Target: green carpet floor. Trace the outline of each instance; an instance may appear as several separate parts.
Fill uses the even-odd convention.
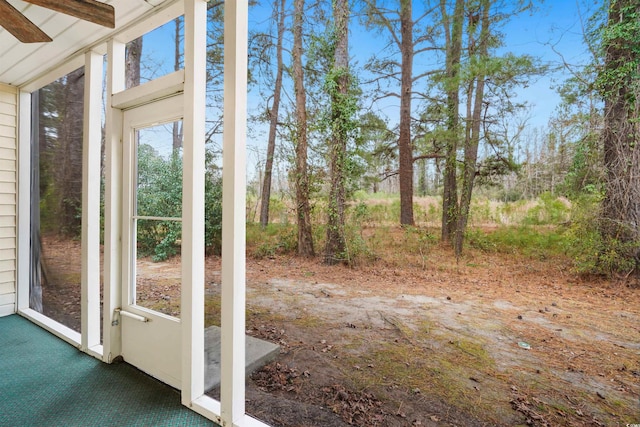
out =
[[[215,426],[215,424],[181,405],[179,392],[139,371],[126,363],[108,365],[89,356],[18,315],[0,317],[0,426],[14,427],[33,426],[43,427],[144,426]]]

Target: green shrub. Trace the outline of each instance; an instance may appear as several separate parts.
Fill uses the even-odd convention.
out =
[[[361,202],[349,210],[350,216],[350,222],[353,222],[362,225],[369,222],[371,219],[371,215],[369,207],[365,203]]]
[[[550,256],[555,256],[564,254],[566,237],[562,229],[557,229],[542,228],[528,226],[522,226],[518,227],[500,227],[489,235],[490,240],[493,241],[498,251],[507,253],[516,250],[520,253],[529,256],[542,258]]]
[[[361,189],[354,191],[352,198],[357,201],[362,202],[368,199],[369,198],[369,194],[365,191]]]
[[[353,266],[371,261],[377,259],[376,255],[371,250],[366,240],[363,236],[360,227],[349,225],[345,227],[345,251],[342,258],[347,265]]]
[[[485,232],[478,229],[469,229],[466,234],[466,241],[472,247],[487,252],[511,253],[515,251],[524,255],[532,257],[541,258],[563,255],[566,247],[566,237],[564,232],[560,230],[530,226],[524,226],[514,227],[504,226],[490,232]]]
[[[218,173],[207,168],[205,187],[205,246],[207,254],[221,254],[222,232],[222,180]]]
[[[141,144],[138,149],[137,215],[173,218],[180,218],[182,214],[182,160],[179,153],[174,153],[167,158],[162,157],[151,145]],[[152,256],[155,261],[161,261],[177,254],[181,248],[177,242],[181,237],[181,222],[170,220],[165,221],[151,220],[137,220],[137,248],[139,256]]]
[[[182,182],[183,166],[181,156],[176,152],[166,158],[160,155],[149,145],[141,144],[138,151],[137,215],[171,218],[182,218]],[[141,220],[137,223],[137,249],[139,256],[152,256],[155,261],[161,261],[180,253],[180,245],[182,229],[182,222],[173,220]],[[205,179],[205,245],[208,253],[220,253],[221,246],[222,200],[222,185],[218,170],[213,166],[213,154],[207,153],[207,171]]]
[[[608,277],[618,274],[626,274],[638,268],[636,257],[640,250],[640,241],[625,241],[613,236],[601,234],[602,221],[600,213],[600,204],[603,196],[596,194],[585,194],[574,203],[571,225],[567,231],[567,242],[566,251],[573,259],[575,268],[578,273],[603,275]]]
[[[477,223],[481,223],[492,222],[493,218],[492,212],[489,199],[485,199],[483,200],[473,200],[470,207],[470,213],[471,221]]]
[[[372,204],[368,206],[368,210],[371,221],[379,224],[389,222],[396,220],[396,222],[398,217],[394,217],[394,209],[390,205],[386,204]],[[398,206],[399,208],[399,201]],[[399,209],[398,214],[399,216]]]
[[[475,228],[470,228],[468,227],[465,233],[465,243],[469,246],[476,249],[486,252],[493,252],[497,251],[497,247],[495,243],[491,240],[488,234],[479,229]]]
[[[523,223],[529,225],[558,224],[568,221],[570,214],[570,208],[563,201],[549,193],[544,193],[539,197],[540,203],[528,211]]]
[[[506,189],[501,191],[498,197],[500,200],[506,203],[509,202],[515,202],[521,200],[523,196],[521,191],[517,189],[510,189],[508,190]]]
[[[429,206],[427,216],[427,221],[430,219],[437,220],[441,219],[442,213],[442,211],[441,206],[439,206],[435,204],[429,204]]]
[[[526,210],[527,200],[518,200],[518,201],[502,203],[497,209],[496,215],[497,219],[497,223],[504,225],[515,224],[520,224],[524,218],[527,214]]]
[[[377,258],[371,249],[363,234],[363,229],[365,225],[372,222],[371,207],[362,202],[348,208],[345,223],[345,251],[341,258],[349,265],[354,265],[371,261]]]
[[[296,225],[271,223],[267,225],[264,229],[257,223],[247,224],[247,245],[255,248],[252,255],[257,258],[273,257],[277,254],[285,254],[295,252],[297,248],[297,230]]]
[[[419,255],[422,261],[422,268],[425,269],[429,251],[438,240],[435,236],[425,229],[407,226],[404,230],[405,247],[407,252]]]
[[[273,221],[277,221],[283,224],[289,224],[289,208],[282,197],[273,197],[273,195],[270,199],[269,210],[270,217]]]

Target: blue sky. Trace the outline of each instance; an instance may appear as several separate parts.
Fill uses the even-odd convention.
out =
[[[525,12],[511,18],[501,30],[504,35],[504,46],[500,51],[521,54],[527,54],[537,57],[554,68],[559,67],[564,59],[573,65],[584,64],[588,57],[582,34],[582,20],[589,16],[596,2],[587,0],[548,0],[536,5],[533,10]],[[528,102],[531,106],[530,118],[528,124],[532,126],[545,126],[550,116],[560,100],[554,88],[571,75],[567,70],[561,67],[543,76],[534,78],[530,86],[518,90],[519,99]],[[386,35],[376,35],[366,31],[355,22],[352,26],[350,44],[354,59],[362,65],[379,48],[386,43]],[[434,60],[428,53],[414,59],[414,72],[421,67],[434,66],[429,62]],[[418,15],[420,2],[414,0],[414,16]],[[397,101],[394,106],[388,106],[384,110],[397,110]]]
[[[512,51],[532,54],[539,57],[553,67],[561,68],[540,78],[530,87],[520,90],[520,98],[526,100],[532,105],[532,112],[530,124],[534,126],[545,126],[550,116],[560,100],[554,88],[572,75],[562,67],[562,62],[566,61],[571,65],[585,64],[589,59],[588,51],[583,38],[583,23],[592,12],[578,0],[556,0],[544,2],[533,14],[525,14],[512,21],[505,29],[508,46]],[[593,7],[594,1],[588,6]]]
[[[588,58],[586,47],[583,42],[582,28],[583,22],[600,3],[592,0],[547,0],[536,5],[535,9],[512,18],[502,30],[505,35],[504,51],[531,54],[554,66],[560,65],[563,59],[572,64],[584,64]],[[554,88],[571,75],[562,67],[534,80],[531,85],[518,91],[519,100],[528,102],[531,107],[528,123],[530,127],[544,127],[559,102],[559,98]],[[173,24],[170,23],[145,39],[144,49],[147,54],[152,52],[154,67],[166,69],[165,73],[173,70]],[[363,29],[357,19],[352,19],[350,27],[351,31],[350,42],[351,54],[356,64],[363,65],[370,56],[386,43],[386,34],[376,35]],[[264,155],[267,135],[264,127],[251,134],[249,140],[249,162],[258,162]],[[270,7],[255,7],[250,9],[249,24],[253,30],[267,25],[271,11]],[[381,107],[383,113],[388,115],[390,123],[397,122],[397,100],[387,100]],[[253,89],[249,97],[250,109],[249,114],[255,113],[255,108],[263,102],[258,95],[258,90]],[[435,61],[433,57],[424,56],[416,58],[414,68],[428,66],[428,62]],[[419,0],[414,0],[414,14],[417,15],[421,6]],[[287,43],[291,41],[291,33],[286,33]]]

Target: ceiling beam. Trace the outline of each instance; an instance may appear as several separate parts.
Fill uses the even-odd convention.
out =
[[[4,27],[7,31],[17,38],[20,42],[27,43],[50,42],[53,40],[37,26],[24,16],[21,13],[5,0],[0,0],[0,26]]]
[[[94,0],[23,0],[29,3],[33,4],[91,22],[110,28],[115,28],[115,11],[113,6]]]

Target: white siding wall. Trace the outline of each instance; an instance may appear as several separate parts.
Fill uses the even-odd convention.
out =
[[[16,302],[16,164],[17,130],[17,92],[14,88],[0,83],[0,316],[4,316],[15,312]]]

